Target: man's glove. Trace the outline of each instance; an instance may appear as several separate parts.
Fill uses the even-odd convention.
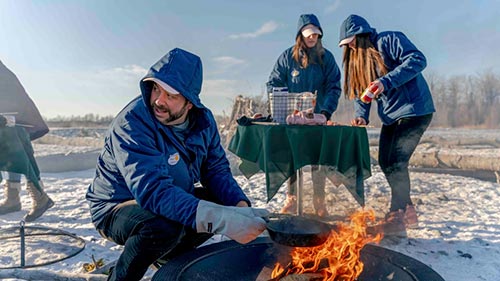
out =
[[[205,232],[221,234],[225,235],[241,244],[245,244],[252,241],[266,229],[266,223],[262,217],[266,216],[269,214],[266,210],[247,207],[236,207],[219,205],[205,200],[200,200],[197,208],[196,219],[196,228],[197,232]]]
[[[0,128],[2,128],[6,127],[7,121],[7,120],[4,116],[0,114]]]

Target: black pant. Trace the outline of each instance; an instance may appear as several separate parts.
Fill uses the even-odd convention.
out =
[[[410,183],[408,167],[410,159],[423,134],[428,127],[432,119],[432,114],[422,116],[403,118],[390,125],[383,125],[381,130],[379,144],[379,164],[391,188],[391,200],[390,211],[395,211],[399,209],[405,209],[406,205],[412,205],[410,194]]]
[[[116,206],[105,218],[102,226],[98,231],[104,237],[120,245],[124,245],[124,249],[117,262],[117,263],[108,280],[140,280],[144,275],[150,265],[160,258],[167,259],[197,247],[210,238],[214,234],[206,233],[198,233],[190,227],[184,226],[178,222],[172,221],[141,208],[134,199],[122,203]]]

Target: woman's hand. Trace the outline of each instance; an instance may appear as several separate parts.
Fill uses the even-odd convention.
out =
[[[367,123],[365,119],[361,117],[357,117],[357,118],[351,120],[351,125],[354,126],[360,126],[367,125]]]
[[[380,82],[380,80],[375,80],[369,84],[370,92],[371,90],[375,97],[375,98],[379,98],[377,97],[384,91],[384,87],[383,83]],[[377,90],[374,90],[375,89]]]

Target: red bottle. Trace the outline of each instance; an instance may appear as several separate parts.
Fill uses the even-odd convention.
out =
[[[377,86],[373,86],[373,87],[370,85],[364,90],[360,98],[360,99],[363,103],[367,103],[367,104],[371,102],[375,96],[373,92],[377,90],[378,88]]]

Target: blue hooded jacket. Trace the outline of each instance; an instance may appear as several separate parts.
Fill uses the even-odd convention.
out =
[[[302,68],[293,58],[293,46],[286,50],[279,56],[269,77],[267,84],[267,91],[272,92],[272,87],[288,87],[288,92],[293,93],[310,92],[315,93],[317,90],[317,100],[314,113],[325,113],[328,120],[337,108],[339,99],[341,92],[340,80],[341,76],[340,71],[332,53],[325,48],[322,64],[309,64],[307,68]],[[300,16],[297,27],[296,37],[300,35],[301,29],[308,24],[312,24],[318,27],[324,35],[324,33],[316,16],[312,14],[305,14]]]
[[[383,124],[389,125],[404,117],[410,117],[426,115],[435,112],[432,96],[429,87],[422,74],[423,71],[427,64],[425,57],[402,32],[389,31],[377,33],[375,29],[371,27],[365,19],[357,15],[351,15],[341,24],[339,42],[346,38],[356,35],[363,34],[370,34],[370,40],[375,47],[379,52],[389,72],[379,79],[384,86],[384,91],[377,100],[378,114]],[[362,102],[357,98],[355,102],[355,117],[362,117],[369,123],[369,115],[371,104],[366,104]]]
[[[203,106],[199,98],[202,82],[202,64],[199,57],[181,49],[173,49],[150,68],[149,73],[140,81],[142,95],[134,99],[114,118],[105,141],[104,148],[98,158],[95,177],[87,192],[86,197],[89,202],[93,223],[99,229],[105,215],[119,203],[135,199],[141,208],[195,229],[196,210],[199,200],[193,195],[196,182],[200,183],[224,205],[234,206],[241,200],[251,203],[232,176],[224,150],[220,143],[220,138],[215,120],[211,112]],[[163,125],[155,117],[150,104],[150,99],[153,82],[143,80],[147,78],[158,78],[175,89],[194,105],[189,112],[190,127],[184,141],[180,141],[170,126]]]

